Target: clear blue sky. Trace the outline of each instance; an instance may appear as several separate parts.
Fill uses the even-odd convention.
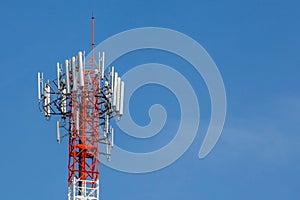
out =
[[[143,1],[139,0],[71,1],[32,1],[2,1],[0,8],[0,42],[1,46],[0,55],[1,120],[0,163],[1,178],[0,185],[1,199],[58,200],[67,198],[67,142],[57,145],[55,139],[55,121],[46,122],[37,107],[36,95],[36,71],[43,71],[50,77],[55,78],[55,63],[71,56],[79,50],[90,50],[90,19],[92,10],[96,18],[96,44],[113,35],[132,28],[151,26],[170,28],[186,34],[202,44],[215,61],[222,75],[226,89],[228,101],[227,119],[222,136],[213,151],[203,160],[199,160],[197,155],[206,129],[210,111],[209,97],[201,77],[194,75],[193,71],[187,69],[183,71],[194,85],[198,81],[200,86],[196,90],[201,103],[201,121],[198,136],[188,151],[172,165],[160,171],[139,175],[122,173],[101,165],[102,199],[158,200],[173,199],[197,199],[217,200],[222,199],[265,200],[300,199],[300,116],[300,55],[299,1],[259,0],[245,1],[233,0],[223,1],[185,0]],[[134,66],[145,62],[164,62],[178,68],[178,58],[149,51],[150,57],[146,53],[140,52],[120,60],[119,64],[124,67],[118,70],[123,73]],[[136,94],[136,110],[132,110],[139,124],[147,123],[147,101],[145,105],[138,103],[147,99],[139,90]],[[131,144],[122,141],[121,132],[117,144],[125,147]],[[166,99],[173,98],[167,91],[160,100],[166,103]],[[177,127],[178,116],[174,113],[172,127]],[[157,145],[154,139],[147,142],[149,149]],[[148,90],[162,89],[153,87]]]

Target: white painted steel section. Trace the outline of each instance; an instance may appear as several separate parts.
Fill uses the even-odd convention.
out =
[[[99,200],[99,180],[94,181],[90,180],[83,180],[74,178],[71,185],[70,186],[68,192],[68,199],[71,200]],[[94,187],[91,186],[94,185]]]

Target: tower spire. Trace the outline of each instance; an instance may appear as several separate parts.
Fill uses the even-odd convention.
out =
[[[94,19],[95,19],[92,11],[92,19],[91,17],[92,21],[92,64],[94,67],[94,60],[95,62],[94,55],[94,47],[95,43],[94,38]]]

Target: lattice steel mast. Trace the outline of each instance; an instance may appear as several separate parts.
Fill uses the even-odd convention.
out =
[[[121,117],[123,113],[124,83],[114,70],[114,67],[110,67],[108,73],[105,75],[105,56],[104,52],[95,59],[94,44],[94,17],[92,17],[92,58],[86,61],[85,52],[79,51],[77,55],[65,60],[64,67],[64,71],[61,64],[57,62],[57,79],[44,82],[44,78],[42,73],[38,73],[38,99],[40,103],[40,108],[48,120],[53,115],[59,115],[60,119],[56,122],[57,128],[57,140],[59,144],[61,139],[60,132],[61,127],[66,129],[69,143],[68,182],[68,200],[99,200],[99,172],[100,161],[99,154],[104,154],[110,160],[110,151],[113,146],[114,136],[114,130],[110,125],[110,119],[116,116]],[[100,152],[99,144],[105,145],[106,152]]]

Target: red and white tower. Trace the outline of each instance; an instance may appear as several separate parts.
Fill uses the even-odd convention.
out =
[[[119,119],[123,113],[124,83],[114,70],[114,67],[110,67],[106,71],[104,52],[98,54],[98,58],[95,60],[94,43],[94,17],[92,17],[92,54],[91,59],[86,60],[85,52],[79,51],[77,55],[65,60],[64,67],[59,63],[57,63],[57,79],[44,82],[44,78],[42,73],[38,73],[38,98],[41,110],[47,119],[55,115],[59,115],[60,117],[56,124],[57,126],[57,140],[59,144],[62,137],[68,136],[69,147],[68,178],[68,200],[99,200],[100,154],[104,154],[110,160],[110,151],[113,146],[114,138],[114,130],[110,125],[110,119],[117,116]],[[67,134],[61,137],[60,131],[61,127],[67,130]],[[105,152],[100,152],[100,145],[105,145]]]

